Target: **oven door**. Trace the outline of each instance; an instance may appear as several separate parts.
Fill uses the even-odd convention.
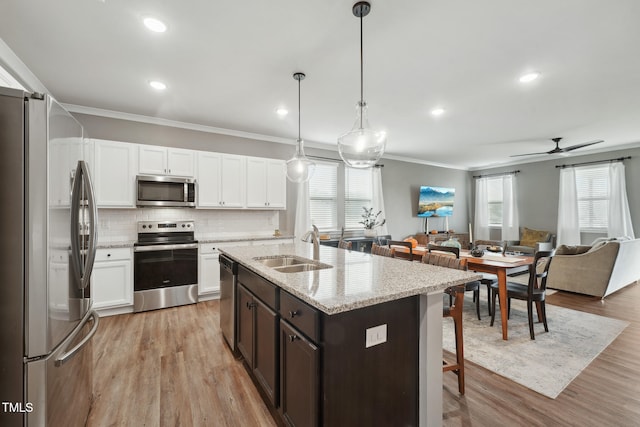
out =
[[[134,291],[140,291],[154,289],[197,284],[197,263],[198,255],[197,244],[178,244],[176,245],[160,245],[140,246],[134,247]]]

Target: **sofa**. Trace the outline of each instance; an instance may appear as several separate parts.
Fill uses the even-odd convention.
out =
[[[568,246],[562,245],[557,248],[549,270],[547,284],[548,288],[595,296],[603,298],[612,293],[626,286],[636,283],[640,278],[640,239],[628,240],[621,240],[613,239],[599,242],[591,246]]]

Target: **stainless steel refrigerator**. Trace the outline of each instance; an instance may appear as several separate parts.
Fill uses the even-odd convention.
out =
[[[0,329],[0,426],[76,426],[85,424],[92,400],[92,338],[98,328],[98,315],[92,310],[90,277],[95,256],[97,215],[87,159],[91,159],[91,148],[83,136],[83,127],[51,97],[0,87]]]

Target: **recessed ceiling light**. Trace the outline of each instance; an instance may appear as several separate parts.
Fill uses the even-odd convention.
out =
[[[522,75],[518,80],[522,83],[528,83],[533,81],[540,77],[540,73],[538,72],[533,72]]]
[[[167,86],[163,82],[157,81],[150,81],[149,84],[151,87],[157,90],[165,90]]]
[[[288,110],[285,108],[281,107],[276,109],[276,114],[281,117],[285,117],[288,113]]]
[[[159,20],[155,18],[149,17],[145,18],[144,18],[143,22],[146,27],[150,30],[152,31],[161,33],[166,31],[168,29],[167,28],[166,24]]]
[[[445,113],[445,109],[442,108],[442,107],[438,107],[431,110],[431,114],[434,116],[440,116]]]

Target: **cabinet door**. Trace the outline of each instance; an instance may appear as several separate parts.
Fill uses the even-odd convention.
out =
[[[254,344],[255,346],[253,371],[256,378],[274,406],[278,406],[279,395],[278,390],[278,371],[279,367],[278,352],[278,317],[276,313],[260,301],[254,298],[254,313],[255,317],[254,330]]]
[[[247,205],[248,208],[264,208],[268,207],[267,198],[267,183],[265,180],[267,173],[267,164],[266,159],[249,157],[247,160],[246,173],[247,179],[246,191]]]
[[[94,164],[94,183],[98,207],[135,207],[135,200],[134,196],[136,169],[136,152],[134,144],[100,140],[96,140],[94,148],[95,157]]]
[[[234,155],[223,155],[222,160],[222,170],[221,181],[222,207],[229,208],[241,208],[245,207],[245,190],[246,186],[245,173],[246,157]]]
[[[275,208],[282,209],[286,208],[286,181],[285,162],[281,160],[269,159],[268,158],[266,166],[266,185],[267,203],[268,207],[273,209]]]
[[[168,174],[171,175],[177,176],[194,177],[194,152],[190,150],[178,149],[169,149],[167,155]]]
[[[251,293],[243,286],[239,284],[237,287],[237,306],[236,310],[237,322],[237,347],[242,356],[250,367],[253,367],[253,347],[253,333],[254,327],[253,304],[254,302]]]
[[[108,308],[118,306],[133,304],[132,267],[132,260],[117,260],[119,261],[96,262],[92,274],[92,294],[95,308]]]
[[[163,147],[143,145],[139,145],[139,174],[149,174],[162,175],[167,174],[167,148]]]
[[[198,152],[197,158],[198,162],[197,173],[197,207],[221,207],[222,197],[220,192],[222,171],[222,155],[217,153],[205,152]]]
[[[280,337],[281,351],[280,358],[281,380],[280,385],[281,393],[280,410],[286,423],[291,426],[316,426],[318,422],[319,370],[319,353],[318,348],[287,323],[280,320]]]
[[[220,291],[220,276],[219,253],[218,252],[210,254],[200,254],[199,270],[200,272],[198,281],[199,295],[201,295]]]

